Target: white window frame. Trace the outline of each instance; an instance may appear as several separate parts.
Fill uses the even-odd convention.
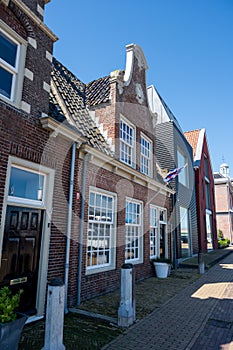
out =
[[[87,237],[86,264],[86,274],[91,274],[114,269],[115,267],[115,257],[116,253],[115,244],[116,220],[116,213],[117,197],[115,193],[114,193],[97,188],[91,186],[89,190],[89,195],[88,218]],[[112,199],[112,208],[111,212],[112,216],[111,220],[107,220],[106,216],[101,217],[101,216],[90,215],[90,200],[92,193],[95,197],[100,195],[101,203],[102,205],[103,196],[105,196]],[[96,226],[99,233],[102,227],[105,231],[107,226],[109,227],[109,236],[106,238],[109,239],[109,248],[105,250],[109,253],[109,261],[106,261],[104,254],[100,254],[100,248],[104,248],[99,246],[95,250],[92,248],[88,249],[89,245],[91,248],[92,246],[91,238],[93,238],[93,234],[89,236],[89,232],[93,232],[93,227]],[[99,207],[100,211],[107,207],[99,206],[101,207],[93,206],[95,212]],[[95,263],[93,266],[93,255],[95,254]],[[98,238],[96,241],[100,240]]]
[[[186,167],[183,168],[178,176],[178,179],[179,183],[183,184],[184,186],[189,187],[188,174],[188,168],[189,167],[184,165],[186,165],[188,161],[186,156],[178,147],[177,152],[177,158],[178,168],[180,168],[184,166]],[[182,158],[182,162],[181,160]]]
[[[27,41],[21,37],[15,32],[7,25],[0,19],[0,32],[11,41],[15,43],[17,46],[16,60],[15,67],[12,66],[0,58],[0,67],[12,74],[11,96],[9,98],[0,93],[0,98],[5,101],[17,107],[21,107],[22,91],[24,75],[25,61],[26,55]]]
[[[120,122],[120,161],[132,167],[132,168],[136,168],[136,146],[135,148],[136,140],[136,130],[135,126],[122,116],[121,115]],[[124,137],[122,137],[123,130],[122,129],[122,123],[126,125],[126,127],[127,127],[132,130],[132,138],[131,136],[132,143],[131,143]],[[122,157],[123,150],[126,157]],[[124,134],[128,135],[125,133],[124,133]]]
[[[182,257],[188,257],[190,256],[191,252],[191,240],[190,225],[189,208],[188,208],[181,206],[179,208],[180,221],[180,225],[181,243],[181,250],[185,249],[187,250],[187,254],[184,256],[182,253]],[[184,226],[184,224],[188,226],[184,228],[187,230],[185,232],[184,230],[185,235],[187,238],[187,243],[182,241],[182,229]],[[189,247],[185,248],[185,244],[189,245],[187,246]],[[188,234],[186,235],[186,232]]]
[[[150,259],[160,257],[160,225],[165,225],[165,254],[166,258],[168,256],[167,237],[167,209],[163,207],[152,205],[150,205]],[[156,221],[155,226],[153,223],[152,225],[151,215],[151,211],[155,212]],[[163,213],[163,220],[161,220],[160,215],[162,211]],[[152,255],[151,249],[151,245],[153,248],[153,253]],[[152,229],[153,231],[153,236],[152,233]],[[152,242],[152,238],[153,240],[153,245]]]
[[[158,255],[159,243],[158,224],[158,211],[157,207],[151,205],[150,208],[150,259],[156,258]],[[155,218],[155,222],[154,223],[154,219],[152,223],[152,216]],[[153,215],[152,214],[152,212],[154,212]]]
[[[143,262],[143,241],[142,237],[143,227],[143,203],[140,201],[130,198],[126,198],[125,227],[125,262],[128,263],[139,263]],[[139,208],[139,213],[137,216],[137,212],[130,212],[132,213],[132,217],[135,217],[137,222],[128,222],[127,218],[127,214],[128,206],[131,205],[135,206]],[[137,241],[137,245],[135,245],[136,243]],[[138,221],[137,219],[138,216]],[[130,243],[132,242],[133,244]]]
[[[11,171],[13,167],[14,168],[26,171],[29,173],[31,173],[43,176],[43,184],[42,188],[38,188],[38,191],[41,191],[40,195],[39,193],[37,194],[42,196],[41,200],[38,200],[30,199],[26,197],[17,197],[8,193],[8,200],[7,198],[8,203],[22,205],[26,204],[30,206],[43,208],[45,205],[45,196],[46,182],[47,176],[44,172],[25,167],[20,165],[14,164],[12,164],[10,170]],[[11,173],[10,174],[10,182],[11,180]]]
[[[141,132],[140,139],[140,172],[150,177],[152,177],[152,141],[146,136],[142,133]],[[147,143],[149,147],[147,149],[146,147],[142,145],[142,140],[143,140]],[[143,150],[147,151],[148,153],[148,155],[143,152]]]

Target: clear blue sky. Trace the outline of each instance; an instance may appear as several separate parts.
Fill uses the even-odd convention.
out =
[[[107,75],[114,69],[125,69],[125,45],[132,43],[139,44],[144,52],[149,68],[147,74],[147,85],[154,84],[178,120],[184,131],[206,128],[207,135],[213,170],[217,171],[223,160],[228,163],[233,177],[233,27],[233,0],[84,0],[52,0],[45,8],[45,22],[48,26],[59,38],[54,47],[54,56],[59,60],[79,78],[85,83]]]

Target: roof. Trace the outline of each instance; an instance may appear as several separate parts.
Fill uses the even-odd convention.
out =
[[[89,106],[99,105],[100,104],[109,102],[110,98],[109,99],[110,93],[110,76],[107,76],[103,78],[100,78],[91,82],[86,85],[86,104]]]
[[[201,129],[196,130],[185,132],[184,131],[184,135],[192,147],[193,151],[194,165],[194,167],[199,167],[203,152],[203,148],[205,135],[205,129],[203,128]]]
[[[147,87],[147,92],[150,109],[152,113],[157,114],[157,122],[158,124],[163,123],[167,121],[172,121],[179,131],[183,134],[183,132],[180,125],[178,121],[166,103],[158,92],[154,85],[150,85],[152,86]]]
[[[91,103],[101,103],[106,100],[106,94],[103,94],[105,97],[101,99],[101,93],[106,90],[107,83],[105,79],[99,79],[99,86],[103,81],[103,87],[102,92],[98,93],[92,92],[92,86],[94,92],[97,84],[90,84],[87,89],[87,85],[82,82],[56,59],[53,59],[53,67],[51,77],[51,82],[50,105],[49,116],[63,123],[68,123],[71,128],[76,128],[81,134],[87,138],[88,144],[109,155],[113,155],[109,145],[90,114],[87,104],[87,93],[89,97],[89,101],[94,101]]]
[[[195,158],[197,151],[198,140],[199,138],[200,133],[200,129],[198,130],[194,130],[186,132],[184,132],[184,134],[187,140],[192,147],[193,149],[193,154],[194,158]]]

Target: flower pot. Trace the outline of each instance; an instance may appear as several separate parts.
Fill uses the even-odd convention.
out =
[[[163,262],[154,262],[154,264],[156,275],[159,278],[167,278],[169,274],[170,270],[170,264]]]
[[[4,323],[0,323],[0,349],[9,350],[16,350],[18,349],[18,345],[23,328],[25,323],[27,319],[26,315],[19,314],[17,319],[15,321]]]

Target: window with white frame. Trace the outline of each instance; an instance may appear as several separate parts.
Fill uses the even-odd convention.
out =
[[[111,266],[113,263],[112,255],[113,239],[115,220],[114,207],[115,209],[115,196],[104,192],[92,190],[91,189],[89,199],[88,225],[87,242],[87,270],[98,268]]]
[[[166,237],[167,215],[167,210],[164,208],[151,205],[150,208],[150,258],[160,257],[165,256],[167,252],[166,245]]]
[[[140,142],[140,171],[144,174],[150,176],[152,176],[152,142],[147,137],[142,134],[141,133]]]
[[[188,167],[186,166],[188,161],[186,155],[185,155],[179,150],[177,150],[177,156],[178,164],[178,168],[184,167],[181,171],[178,176],[178,181],[185,186],[188,187]]]
[[[132,167],[135,167],[135,128],[130,124],[123,119],[121,119],[120,124],[120,160],[128,165]]]
[[[125,220],[126,232],[125,261],[142,261],[142,205],[140,202],[133,200],[126,200],[126,216]]]
[[[152,207],[151,205],[150,210],[150,258],[153,258],[157,256],[158,252],[158,219],[157,215],[158,212],[156,207]]]
[[[23,69],[25,61],[26,49],[26,41],[6,26],[2,29],[0,25],[0,96],[14,103],[18,103],[21,95],[23,78]]]
[[[25,168],[20,166],[12,165],[11,167],[9,187],[8,190],[8,201],[22,203],[26,202],[33,204],[43,205],[44,200],[45,188],[45,183],[46,175],[30,169]]]

